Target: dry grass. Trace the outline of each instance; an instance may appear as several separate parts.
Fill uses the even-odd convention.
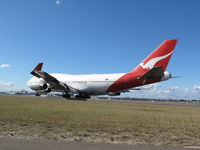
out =
[[[0,96],[0,135],[7,135],[10,131],[19,136],[38,137],[64,139],[99,141],[105,141],[131,143],[141,142],[157,144],[196,144],[200,143],[200,107],[167,106],[163,106],[116,102],[106,102],[84,101],[70,101],[63,99],[42,98],[26,97]]]

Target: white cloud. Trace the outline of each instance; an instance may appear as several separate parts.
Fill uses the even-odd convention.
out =
[[[0,81],[0,92],[10,91],[13,90],[18,91],[16,90],[21,90],[21,88],[17,87],[14,83],[10,82]]]
[[[63,2],[60,0],[55,0],[55,4],[58,5],[59,5]]]
[[[193,89],[196,90],[200,90],[200,85],[197,85],[193,86]]]
[[[200,87],[199,85],[195,85],[192,89],[175,86],[168,87],[166,86],[161,86],[158,84],[152,84],[153,88],[149,89],[149,90],[131,91],[122,95],[123,97],[127,97],[142,98],[162,99],[178,99],[176,100],[184,99],[188,99],[190,100],[195,99],[199,99],[200,97]]]
[[[9,64],[2,64],[1,66],[0,64],[0,68],[8,68],[12,66]]]
[[[0,81],[0,86],[3,86],[14,87],[14,83],[10,82],[8,82]]]

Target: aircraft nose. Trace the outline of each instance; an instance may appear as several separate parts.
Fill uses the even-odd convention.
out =
[[[27,84],[28,87],[30,87],[32,83],[32,82],[31,78],[30,80],[28,80],[26,84]]]

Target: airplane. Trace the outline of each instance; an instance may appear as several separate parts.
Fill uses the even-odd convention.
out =
[[[176,45],[179,40],[174,39],[170,40],[166,40],[160,45],[146,58],[134,69],[128,73],[108,74],[96,74],[78,75],[55,73],[50,74],[41,70],[44,63],[39,63],[34,69],[31,73],[34,77],[31,78],[27,83],[27,84],[32,90],[36,91],[36,96],[40,96],[42,94],[46,94],[52,92],[59,92],[63,93],[63,98],[70,98],[74,96],[77,98],[89,98],[94,95],[101,95],[118,96],[122,93],[128,92],[131,90],[139,90],[143,89],[138,87],[145,85],[163,81],[173,78],[170,72],[165,71]]]

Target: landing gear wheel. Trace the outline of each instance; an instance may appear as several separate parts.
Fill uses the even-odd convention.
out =
[[[35,96],[40,96],[40,94],[38,93],[36,93]]]
[[[71,98],[71,95],[69,94],[63,94],[63,97],[67,99]]]
[[[82,94],[74,96],[77,98],[81,98],[85,99],[90,98],[90,96],[85,94]]]

